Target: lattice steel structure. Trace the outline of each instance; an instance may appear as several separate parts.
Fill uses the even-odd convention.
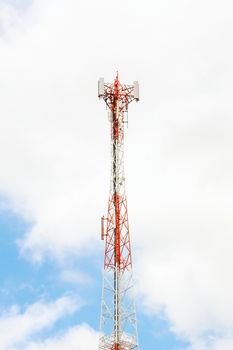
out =
[[[101,223],[101,238],[105,240],[104,268],[100,328],[100,333],[99,350],[138,350],[137,327],[135,306],[133,289],[132,266],[132,259],[128,218],[127,201],[125,191],[124,158],[124,128],[126,121],[126,115],[129,103],[135,100],[139,101],[139,90],[137,81],[132,85],[124,85],[119,82],[118,73],[112,85],[104,83],[104,79],[100,78],[98,84],[98,96],[104,100],[107,106],[111,130],[111,173],[110,192],[108,206],[108,214],[106,218],[102,216]]]

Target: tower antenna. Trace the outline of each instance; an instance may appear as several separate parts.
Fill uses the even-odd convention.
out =
[[[125,114],[127,113],[129,103],[135,100],[139,101],[139,89],[138,82],[135,81],[133,85],[120,84],[118,72],[113,83],[105,83],[103,77],[98,80],[98,97],[103,99],[106,103],[109,114],[111,137],[111,172],[110,191],[108,205],[108,213],[106,219],[103,215],[101,219],[101,239],[105,240],[104,261],[103,285],[101,309],[100,330],[99,350],[138,350],[137,325],[133,288],[132,267],[132,258],[128,217],[127,200],[125,190],[124,159],[124,136]]]

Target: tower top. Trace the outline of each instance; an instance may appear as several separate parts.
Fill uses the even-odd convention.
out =
[[[121,111],[127,111],[128,105],[128,104],[134,100],[139,101],[139,86],[138,81],[134,81],[132,85],[126,84],[121,84],[119,80],[119,74],[117,70],[116,75],[116,77],[113,83],[105,83],[104,78],[100,78],[98,81],[98,96],[99,98],[103,98],[105,102],[111,111],[112,111],[113,103],[117,99],[119,100],[121,107]]]

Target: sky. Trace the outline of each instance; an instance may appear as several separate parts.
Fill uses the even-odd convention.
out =
[[[174,0],[154,1],[124,0],[114,1],[42,0],[0,0],[0,281],[0,350],[75,350],[98,349],[98,338],[103,262],[103,244],[100,239],[100,217],[107,212],[110,175],[110,137],[107,113],[104,103],[97,98],[97,79],[104,76],[106,82],[112,82],[118,69],[121,83],[130,83],[138,79],[140,86],[140,101],[129,106],[129,122],[125,143],[125,167],[137,305],[138,329],[140,349],[167,350],[233,350],[233,266],[232,247],[233,219],[232,215],[233,193],[233,101],[233,48],[232,43],[233,21],[233,3],[229,0]]]

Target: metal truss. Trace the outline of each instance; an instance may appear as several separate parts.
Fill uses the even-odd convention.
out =
[[[102,298],[101,310],[99,350],[138,350],[137,325],[133,287],[132,268],[132,261],[127,204],[127,200],[125,192],[124,157],[124,126],[127,121],[125,119],[125,113],[128,109],[128,104],[134,100],[138,100],[138,87],[136,82],[132,85],[124,85],[120,84],[117,74],[113,84],[104,84],[103,79],[99,80],[99,97],[103,98],[109,110],[109,118],[111,130],[111,176],[107,218],[102,217],[102,240],[105,236],[105,249]],[[106,228],[103,226],[106,219]]]

